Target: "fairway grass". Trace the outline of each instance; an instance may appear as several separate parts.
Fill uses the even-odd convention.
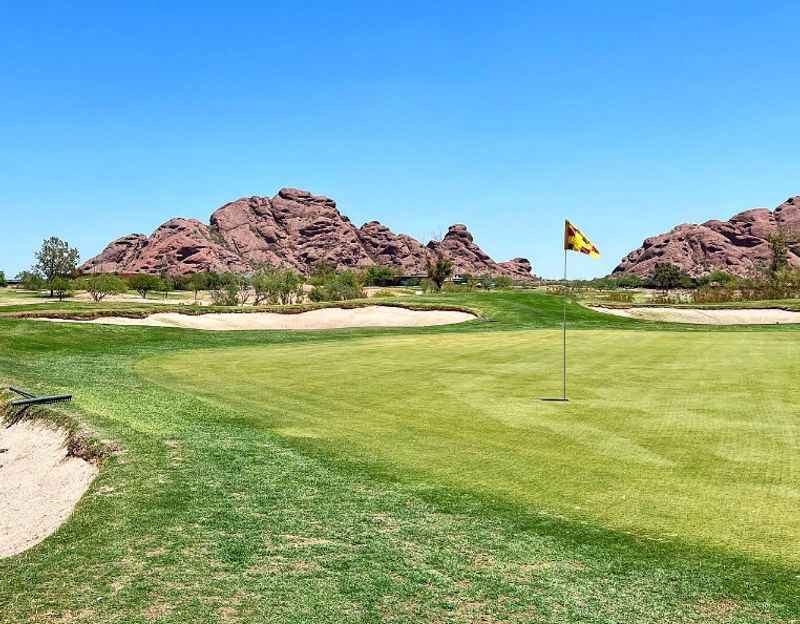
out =
[[[797,401],[792,395],[799,333],[788,328],[688,328],[614,318],[569,303],[571,397],[569,405],[540,404],[536,397],[559,393],[560,299],[532,292],[422,296],[409,301],[475,309],[490,321],[442,327],[301,332],[207,332],[160,328],[54,324],[0,317],[0,385],[12,384],[38,393],[75,395],[60,411],[118,447],[67,522],[37,546],[16,557],[0,559],[0,623],[182,624],[437,623],[788,623],[800,620],[800,579],[791,501],[797,481]],[[157,307],[67,302],[11,309],[150,313]],[[219,375],[200,375],[207,364]]]
[[[541,402],[536,398],[560,393],[560,333],[541,332],[373,338],[337,343],[320,350],[319,345],[253,347],[164,356],[144,361],[137,369],[149,380],[200,395],[247,416],[252,424],[273,430],[306,449],[315,449],[342,458],[375,463],[398,478],[454,486],[460,490],[665,541],[685,541],[792,564],[800,564],[800,417],[795,386],[798,344],[779,334],[727,334],[723,341],[713,334],[589,331],[572,334],[569,404]]]

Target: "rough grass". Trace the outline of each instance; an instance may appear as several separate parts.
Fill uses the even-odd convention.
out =
[[[358,457],[313,444],[305,446],[277,432],[274,420],[288,413],[286,403],[266,387],[257,411],[204,395],[203,388],[176,389],[154,382],[143,361],[183,353],[266,351],[293,346],[319,354],[374,342],[378,359],[385,340],[457,340],[464,350],[462,377],[481,375],[470,370],[468,338],[513,346],[514,338],[559,325],[560,302],[550,296],[500,292],[424,299],[477,308],[495,322],[420,329],[215,333],[156,328],[59,325],[0,318],[0,385],[15,384],[34,391],[73,392],[76,399],[64,410],[125,450],[110,459],[71,519],[58,532],[22,556],[0,561],[0,622],[538,622],[790,622],[800,617],[796,566],[694,541],[648,539],[641,531],[614,530],[609,519],[555,513],[530,500],[509,500],[507,490],[493,495],[463,487],[450,474],[408,469],[395,458]],[[569,307],[573,327],[608,331],[609,341],[650,336],[649,325]],[[356,416],[365,409],[388,413],[407,398],[429,412],[426,402],[438,400],[415,389],[402,394],[388,385],[381,409],[370,396],[354,402],[345,411]],[[796,343],[797,333],[767,326],[747,331],[714,331],[714,340],[744,339]],[[692,339],[713,333],[676,329],[651,335]],[[557,378],[541,388],[524,386],[531,397],[557,389]],[[751,423],[753,444],[763,445],[763,430]],[[752,355],[748,349],[735,353],[741,363]],[[767,399],[756,391],[753,401],[762,406]],[[555,476],[572,487],[567,472]],[[300,367],[296,383],[308,384]],[[781,403],[767,417],[780,418]],[[542,482],[550,497],[557,486]],[[567,440],[565,449],[586,448]],[[613,414],[604,425],[613,431]]]

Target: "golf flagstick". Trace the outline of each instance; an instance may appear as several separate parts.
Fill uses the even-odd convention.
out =
[[[567,220],[565,220],[564,245],[564,268],[562,298],[562,338],[563,360],[562,394],[561,398],[543,398],[542,400],[547,401],[568,402],[567,393],[567,336],[566,332],[567,320],[567,251],[575,251],[596,258],[600,255],[596,246],[577,228]]]

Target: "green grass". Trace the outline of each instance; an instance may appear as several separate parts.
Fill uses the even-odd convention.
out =
[[[729,334],[722,342],[716,334],[682,335],[678,333],[590,331],[572,334],[570,404],[537,401],[539,396],[560,396],[561,332],[541,331],[358,339],[320,348],[316,344],[201,351],[145,359],[137,369],[148,379],[235,409],[255,427],[268,428],[304,447],[360,461],[375,461],[404,478],[442,484],[538,510],[665,540],[675,539],[800,565],[800,512],[800,425],[794,381],[797,371],[798,343],[778,334]]]
[[[79,326],[0,318],[0,383],[12,382],[32,390],[75,393],[68,413],[125,449],[108,463],[67,524],[40,545],[18,557],[0,561],[0,622],[790,622],[800,617],[796,539],[780,540],[797,525],[797,512],[786,505],[796,484],[797,405],[791,394],[799,334],[780,327],[704,331],[639,323],[570,306],[575,393],[581,400],[561,406],[539,404],[534,398],[558,391],[558,372],[550,372],[557,353],[560,300],[539,294],[499,293],[425,297],[421,301],[478,308],[494,321],[425,329],[209,333],[156,328]],[[232,396],[215,378],[198,374],[207,361],[242,388]],[[196,385],[174,376],[192,358]],[[683,505],[664,510],[662,495]]]

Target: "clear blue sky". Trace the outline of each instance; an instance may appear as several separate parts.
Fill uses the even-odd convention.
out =
[[[558,276],[563,218],[569,217],[595,241],[603,255],[598,262],[573,254],[571,265],[574,276],[603,275],[644,238],[682,222],[721,218],[754,206],[773,207],[800,189],[800,100],[798,96],[800,3],[794,2],[589,2],[449,3],[407,2],[131,3],[0,2],[0,269],[11,275],[31,264],[33,251],[47,235],[59,235],[74,244],[87,259],[113,238],[132,232],[148,232],[173,215],[206,219],[215,207],[243,195],[273,195],[280,186],[294,186],[333,197],[356,224],[373,219],[424,240],[455,222],[466,222],[481,246],[497,259],[527,255],[540,275]]]

